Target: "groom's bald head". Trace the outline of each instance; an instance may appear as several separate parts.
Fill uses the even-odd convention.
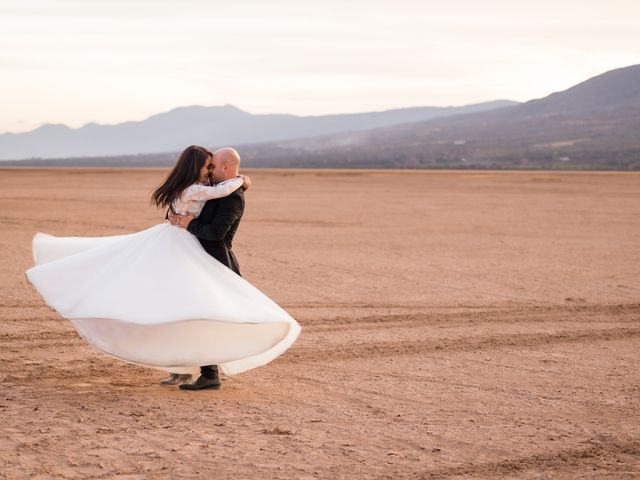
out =
[[[220,182],[238,176],[241,159],[237,151],[232,148],[227,147],[216,150],[213,155],[213,163],[214,167],[212,173],[213,178],[215,182]]]

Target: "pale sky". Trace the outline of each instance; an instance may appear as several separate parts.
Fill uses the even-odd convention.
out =
[[[462,105],[497,99],[527,100],[544,96],[611,69],[640,63],[640,3],[636,0],[460,0],[431,1],[393,0],[232,0],[0,0],[0,132],[29,130],[45,123],[64,123],[75,128],[89,122],[110,123],[141,119],[182,105],[233,105],[252,113],[290,113],[304,115],[359,112],[414,106]]]

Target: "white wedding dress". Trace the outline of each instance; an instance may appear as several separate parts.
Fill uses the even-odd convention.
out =
[[[41,233],[36,234],[33,241],[33,252],[36,265],[25,273],[47,304],[72,323],[81,336],[97,349],[121,360],[175,373],[192,373],[201,365],[218,365],[225,374],[236,374],[265,364],[276,358],[292,345],[301,330],[299,324],[279,306],[241,277],[209,255],[202,247],[196,237],[184,229],[163,223],[143,231],[127,235],[104,237],[56,237]],[[241,186],[242,179],[232,179],[212,187],[196,184],[187,188],[173,206],[175,212],[199,215],[207,200],[226,196]]]

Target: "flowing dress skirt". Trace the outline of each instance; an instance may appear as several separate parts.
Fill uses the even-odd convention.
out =
[[[218,365],[225,374],[236,374],[266,364],[282,354],[296,339],[300,331],[298,323],[280,307],[248,282],[206,253],[196,238],[186,230],[164,223],[134,234],[108,237],[59,237],[38,233],[33,239],[33,252],[36,266],[26,271],[27,277],[50,307],[72,322],[79,334],[98,350],[125,361],[176,373],[191,373],[200,365]]]

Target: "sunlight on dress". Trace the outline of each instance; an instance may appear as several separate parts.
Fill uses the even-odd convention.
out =
[[[225,374],[236,374],[266,364],[280,355],[293,344],[300,332],[299,324],[280,307],[248,282],[206,253],[195,236],[183,229],[164,223],[134,234],[106,237],[59,237],[38,233],[33,240],[35,266],[27,271],[27,277],[47,304],[72,323],[81,336],[98,350],[125,361],[176,373],[190,373],[202,365],[218,365]],[[206,200],[227,195],[240,186],[235,179],[213,187],[191,186],[173,206],[178,211],[199,214]]]

